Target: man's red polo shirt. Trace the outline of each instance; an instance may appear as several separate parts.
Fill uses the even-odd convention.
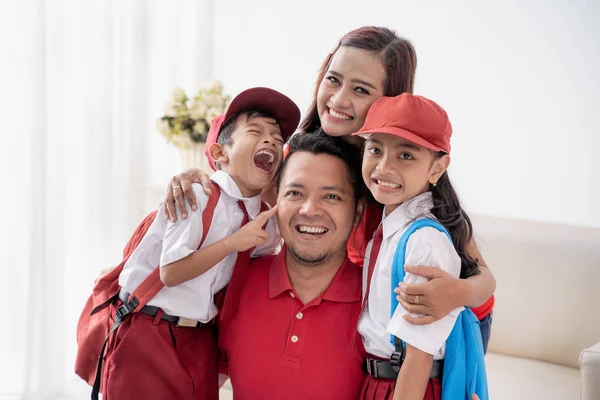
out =
[[[285,247],[279,256],[252,260],[250,275],[240,297],[241,301],[236,318],[222,326],[220,332],[221,350],[227,359],[235,399],[251,400],[256,399],[266,400],[273,399],[302,400],[315,399],[344,400],[358,398],[364,375],[361,365],[365,355],[362,340],[356,331],[361,305],[361,269],[347,259],[343,264],[327,289],[320,297],[305,305],[297,298],[290,282],[285,263]]]

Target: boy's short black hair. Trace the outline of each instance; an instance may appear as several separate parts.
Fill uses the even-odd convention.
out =
[[[279,124],[279,121],[269,112],[264,110],[254,109],[245,109],[233,115],[222,127],[217,138],[217,143],[225,145],[230,145],[232,142],[232,136],[237,126],[237,122],[241,116],[246,116],[247,119],[250,119],[254,117],[259,117],[270,118],[274,120]]]
[[[308,152],[316,155],[323,154],[327,154],[337,158],[343,161],[347,168],[349,181],[354,192],[354,197],[357,202],[365,195],[365,187],[362,177],[362,152],[360,148],[349,143],[345,140],[339,137],[333,137],[328,135],[320,129],[315,132],[298,134],[292,136],[288,143],[289,149],[289,153],[282,163],[277,183],[278,191],[281,183],[281,178],[284,174],[288,161],[293,154],[297,152]]]

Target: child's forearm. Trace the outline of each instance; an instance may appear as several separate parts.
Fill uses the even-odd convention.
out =
[[[236,251],[232,245],[228,236],[208,246],[194,252],[184,258],[161,267],[160,274],[161,279],[165,286],[172,287],[193,279],[203,274],[231,253]]]
[[[422,400],[425,394],[433,362],[433,356],[411,346],[406,343],[406,357],[400,369],[395,388],[393,400]]]

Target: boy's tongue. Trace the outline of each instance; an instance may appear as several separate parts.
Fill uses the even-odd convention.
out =
[[[270,156],[266,154],[256,154],[254,158],[254,163],[256,167],[263,171],[267,173],[271,173],[273,164],[269,162],[270,158]]]

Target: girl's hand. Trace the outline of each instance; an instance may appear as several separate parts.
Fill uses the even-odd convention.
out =
[[[254,219],[229,236],[229,243],[234,250],[238,252],[242,252],[254,247],[265,245],[269,238],[269,233],[262,228],[274,214],[275,215],[277,211],[277,205],[271,209],[258,214]]]
[[[409,315],[403,316],[407,321],[416,325],[423,325],[431,323],[444,317],[456,308],[464,305],[465,280],[456,279],[446,272],[438,268],[425,266],[406,266],[406,271],[418,275],[428,278],[428,282],[421,284],[410,284],[400,283],[399,287],[394,290],[400,303],[409,313],[424,314],[424,316],[415,318]]]
[[[182,215],[183,219],[187,219],[187,211],[185,201],[186,198],[194,211],[197,209],[196,197],[192,188],[192,183],[198,183],[202,184],[204,191],[207,196],[211,195],[210,184],[210,176],[198,168],[190,168],[173,177],[167,188],[167,191],[164,203],[165,205],[165,216],[173,222],[177,221],[176,207]]]

